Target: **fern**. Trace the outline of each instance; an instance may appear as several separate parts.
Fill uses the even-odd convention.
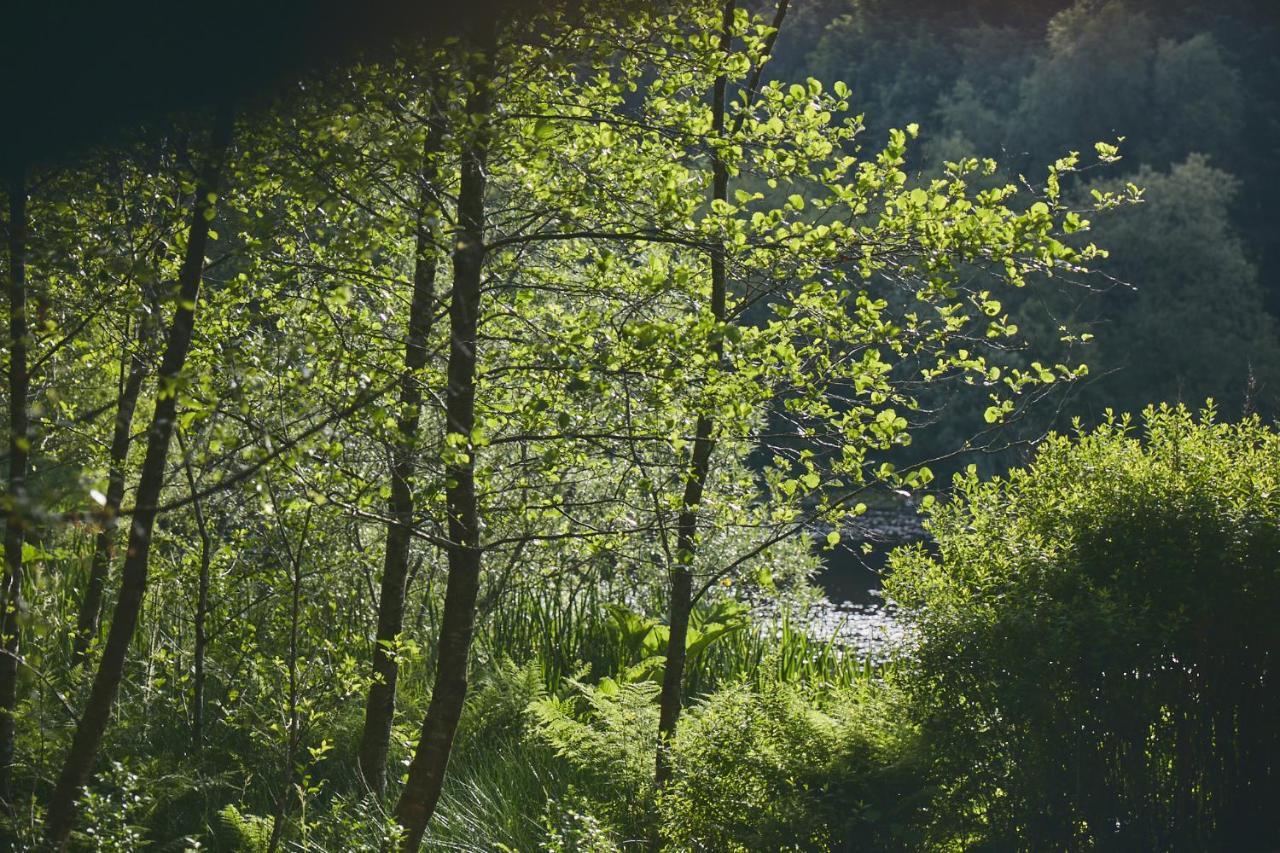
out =
[[[272,830],[272,819],[264,817],[240,812],[235,805],[228,805],[217,812],[217,821],[214,832],[218,848],[236,853],[266,853],[269,847]]]

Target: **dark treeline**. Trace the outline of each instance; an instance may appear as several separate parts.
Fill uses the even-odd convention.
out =
[[[1105,407],[1133,412],[1152,402],[1181,400],[1194,406],[1211,396],[1228,411],[1275,414],[1280,392],[1280,221],[1270,195],[1280,178],[1277,78],[1280,73],[1280,17],[1271,3],[1246,1],[1218,3],[1093,0],[1010,3],[970,0],[955,3],[816,0],[800,5],[779,43],[775,72],[848,82],[873,137],[908,121],[920,121],[922,142],[912,163],[925,171],[963,155],[998,158],[1006,179],[1036,178],[1035,168],[1067,151],[1122,137],[1122,161],[1097,172],[1091,184],[1113,187],[1132,180],[1145,190],[1145,205],[1097,220],[1093,235],[1114,257],[1102,267],[1118,284],[1032,295],[1018,313],[1028,336],[1048,343],[1062,326],[1097,337],[1079,352],[1093,374],[1062,406],[1055,425],[1065,426],[1074,415],[1093,421]],[[1047,422],[1040,418],[1026,434],[1036,434]],[[955,441],[944,429],[938,447]]]

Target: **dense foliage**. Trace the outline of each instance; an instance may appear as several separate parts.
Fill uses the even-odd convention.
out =
[[[550,743],[585,781],[582,812],[595,819],[596,832],[616,849],[624,839],[648,837],[647,818],[658,821],[661,835],[673,849],[740,851],[798,849],[907,849],[923,840],[922,815],[931,795],[916,737],[897,694],[877,682],[842,689],[820,681],[805,684],[769,681],[755,688],[740,683],[728,685],[691,707],[673,743],[673,778],[651,804],[647,756],[657,727],[655,687],[643,684],[601,688],[580,684],[565,699],[536,701],[531,707],[536,741]]]
[[[955,500],[937,506],[930,516],[937,556],[918,549],[896,555],[888,589],[911,613],[919,638],[905,674],[944,786],[943,830],[982,839],[1002,849],[1026,845],[1067,849],[1266,849],[1278,842],[1275,818],[1280,743],[1274,721],[1280,713],[1276,671],[1280,632],[1273,615],[1280,602],[1280,504],[1280,438],[1253,418],[1236,425],[1215,422],[1211,411],[1197,423],[1185,409],[1148,410],[1141,429],[1124,417],[1074,438],[1056,436],[1039,447],[1033,464],[991,481],[960,477]]]

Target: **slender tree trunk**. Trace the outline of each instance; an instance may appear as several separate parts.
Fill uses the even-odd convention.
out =
[[[706,416],[699,416],[688,474],[682,499],[682,510],[677,521],[677,550],[675,564],[671,570],[668,620],[670,628],[662,688],[660,695],[659,743],[656,757],[655,784],[660,788],[669,780],[671,773],[668,751],[682,708],[687,639],[692,603],[692,564],[697,548],[697,509],[704,493],[715,443],[712,437],[714,423]],[[723,244],[711,249],[711,310],[717,322],[727,320],[727,282],[726,259]],[[727,95],[727,78],[721,75],[715,81],[712,100],[712,136],[724,133]],[[728,200],[728,168],[716,156],[713,160],[712,199]],[[766,58],[771,53],[789,6],[789,0],[778,0],[771,32],[762,51]],[[728,52],[736,0],[727,0],[722,21],[721,48]],[[760,80],[764,59],[753,70],[745,91],[747,106],[753,100]],[[731,132],[740,131],[746,116],[745,108],[737,117]],[[717,342],[711,349],[717,362],[722,356],[722,345]]]
[[[193,469],[183,441],[182,432],[178,431],[177,435],[183,458],[183,463],[192,499],[193,510],[200,539],[200,564],[196,608],[194,616],[193,674],[192,681],[192,743],[197,752],[204,747],[205,672],[205,659],[208,642],[207,633],[207,623],[211,564],[213,543],[199,494]]]
[[[0,659],[0,804],[11,805],[11,774],[15,753],[15,717],[17,694],[17,673],[20,650],[17,617],[23,570],[24,516],[30,444],[27,401],[29,387],[28,340],[26,309],[25,245],[27,236],[25,175],[20,168],[12,175],[9,187],[9,278],[8,282],[10,362],[8,376],[9,408],[9,436],[8,501],[3,548],[5,565],[4,587],[0,594],[0,643],[4,647]]]
[[[677,545],[674,563],[670,568],[669,636],[660,698],[659,741],[656,757],[655,785],[662,788],[670,777],[669,746],[682,709],[687,639],[692,602],[692,564],[698,547],[697,516],[709,474],[711,457],[715,444],[713,437],[714,423],[708,415],[702,415],[697,418],[695,436],[677,526]],[[726,320],[726,301],[727,279],[724,245],[715,245],[710,252],[711,278],[710,308],[717,322]],[[723,74],[715,79],[712,101],[712,137],[720,137],[724,131],[727,78]],[[712,166],[712,200],[727,200],[728,171],[721,159],[715,155]],[[721,47],[727,52],[736,0],[728,0],[724,7]],[[720,361],[723,346],[718,342],[712,345],[713,360]]]
[[[406,831],[403,850],[416,852],[439,797],[467,687],[467,676],[481,566],[479,518],[475,484],[475,449],[470,443],[474,422],[477,328],[484,257],[485,171],[488,152],[492,48],[479,70],[466,107],[473,135],[463,156],[458,205],[458,233],[453,256],[453,286],[450,307],[450,351],[447,372],[446,414],[449,452],[446,497],[449,536],[447,584],[439,637],[435,685],[406,783],[394,813]]]
[[[411,483],[419,431],[422,396],[420,374],[427,362],[427,346],[435,310],[436,251],[434,245],[435,196],[438,179],[438,154],[444,137],[439,80],[433,82],[432,111],[424,145],[419,187],[413,291],[409,314],[403,368],[400,379],[398,435],[391,449],[391,490],[375,646],[373,650],[373,679],[367,701],[364,726],[358,757],[360,770],[367,787],[380,798],[385,792],[388,747],[394,714],[398,665],[391,649],[402,629],[410,563],[414,501]]]
[[[111,565],[115,559],[117,517],[123,500],[126,482],[125,468],[132,440],[133,417],[143,381],[148,370],[142,352],[131,355],[129,372],[119,399],[110,451],[108,488],[102,512],[102,528],[96,539],[87,588],[80,607],[72,655],[72,666],[82,664],[93,638],[97,635],[102,602]]]
[[[128,648],[137,626],[146,589],[151,541],[177,407],[177,384],[191,345],[207,240],[225,151],[230,141],[232,123],[228,114],[219,118],[213,131],[208,161],[197,182],[194,206],[183,264],[178,277],[178,294],[159,372],[157,401],[148,434],[148,444],[140,474],[126,556],[122,567],[120,592],[95,679],[48,807],[45,829],[47,845],[54,850],[65,850],[73,825],[77,800],[91,773],[123,675]]]
[[[292,568],[291,585],[289,659],[288,710],[285,761],[279,797],[273,818],[272,831],[267,848],[267,853],[274,853],[279,849],[288,813],[288,806],[296,776],[296,761],[300,737],[300,722],[299,709],[300,689],[298,673],[300,607],[302,586],[302,558],[311,517],[309,510],[303,526],[303,534],[296,551],[287,547],[287,536],[282,536],[285,540]]]

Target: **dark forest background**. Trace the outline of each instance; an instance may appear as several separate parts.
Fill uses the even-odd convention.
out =
[[[921,124],[913,165],[925,174],[963,156],[995,157],[1003,171],[991,181],[1042,181],[1044,165],[1075,149],[1092,156],[1094,143],[1122,138],[1120,161],[1091,173],[1074,193],[1135,183],[1144,190],[1145,204],[1096,218],[1089,238],[1112,253],[1103,279],[1030,288],[1017,310],[1023,330],[1041,354],[1052,345],[1064,359],[1089,363],[1091,377],[1022,422],[1017,436],[1038,435],[1046,426],[1067,427],[1075,416],[1094,421],[1108,408],[1131,412],[1157,401],[1182,401],[1194,407],[1211,398],[1228,417],[1252,411],[1273,417],[1280,401],[1280,221],[1273,197],[1280,180],[1280,29],[1268,2],[1197,3],[1186,0],[1034,0],[1014,3],[990,0],[800,0],[783,30],[771,72],[779,77],[846,81],[867,124],[864,146],[874,147],[892,127]],[[955,445],[944,418],[916,444],[925,452]]]

